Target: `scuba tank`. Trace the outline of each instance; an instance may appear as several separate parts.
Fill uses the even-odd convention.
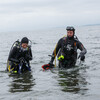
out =
[[[21,43],[18,38],[17,42],[16,40],[11,47],[9,55],[10,55],[10,54],[14,47],[20,48]]]
[[[11,47],[9,54],[10,55],[10,54],[15,46],[18,48],[19,48],[21,43],[19,42],[19,38],[17,41],[15,41]],[[11,72],[12,71],[11,66],[11,61],[7,60],[7,71]],[[8,57],[9,57],[9,56],[8,56]]]

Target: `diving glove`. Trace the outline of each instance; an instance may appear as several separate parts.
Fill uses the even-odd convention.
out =
[[[48,64],[52,66],[54,66],[53,62],[51,60]]]
[[[83,52],[81,52],[78,58],[80,58],[81,61],[84,61],[85,59],[85,57]]]
[[[26,54],[25,57],[26,60],[32,60],[32,57],[30,55]]]

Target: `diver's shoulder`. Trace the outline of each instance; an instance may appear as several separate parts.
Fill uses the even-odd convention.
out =
[[[67,36],[65,36],[60,39],[63,41],[65,41],[67,38]]]
[[[66,40],[66,37],[63,37],[59,39],[58,43],[61,43]]]
[[[18,48],[19,47],[15,46],[14,45],[13,50],[17,50]]]
[[[74,36],[74,40],[77,42],[79,42],[79,40],[77,36],[75,34]]]

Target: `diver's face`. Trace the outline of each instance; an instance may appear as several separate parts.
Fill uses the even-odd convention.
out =
[[[22,45],[22,48],[26,49],[28,46],[28,44],[26,43],[22,43],[21,47]]]
[[[74,34],[74,32],[72,31],[67,31],[67,35],[68,37],[72,37]]]

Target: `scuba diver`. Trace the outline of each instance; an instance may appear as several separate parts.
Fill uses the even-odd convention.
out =
[[[28,61],[32,60],[32,58],[31,45],[29,45],[29,41],[30,41],[27,37],[23,37],[25,38],[22,38],[21,42],[17,41],[13,43],[15,44],[13,44],[11,49],[10,52],[7,63],[7,71],[14,73],[21,73],[27,71],[31,71],[30,64],[30,62]]]
[[[57,44],[55,49],[54,50],[52,56],[51,54],[51,59],[49,63],[49,64],[42,66],[43,69],[50,69],[48,68],[54,66],[53,63],[54,60],[56,56],[57,55],[59,63],[59,68],[70,68],[74,66],[75,66],[77,59],[78,58],[80,58],[81,61],[84,61],[85,59],[85,55],[87,52],[87,51],[83,45],[78,39],[75,34],[75,30],[74,27],[69,26],[66,28],[67,32],[67,36],[60,39]],[[80,49],[81,51],[79,57],[77,57],[77,49]]]

